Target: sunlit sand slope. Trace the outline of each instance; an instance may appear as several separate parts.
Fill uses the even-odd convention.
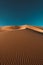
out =
[[[43,33],[43,27],[33,26],[27,25],[23,25],[21,26],[6,26],[0,27],[0,31],[7,31],[18,30],[22,30],[28,28],[26,29],[30,29],[38,32]]]

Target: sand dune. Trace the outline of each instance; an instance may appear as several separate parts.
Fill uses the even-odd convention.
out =
[[[27,25],[24,25],[19,27],[13,27],[11,26],[11,27],[10,26],[6,26],[6,27],[1,27],[1,30],[4,30],[4,31],[2,31],[0,32],[0,65],[43,65],[43,34],[42,34],[43,32],[42,32],[43,30],[39,28],[33,26],[27,26]],[[13,31],[8,31],[8,30],[10,30],[10,29],[12,30],[13,29]],[[4,32],[5,30],[6,32]],[[16,30],[17,29],[17,30]],[[7,30],[7,31],[6,30]],[[41,31],[40,31],[41,30]],[[38,32],[37,32],[38,31]]]
[[[0,27],[0,31],[7,31],[18,30],[26,29],[26,28],[39,32],[43,33],[43,27],[39,27],[27,25],[23,25],[21,26],[6,26]]]

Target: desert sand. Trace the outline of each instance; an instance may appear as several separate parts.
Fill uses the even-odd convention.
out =
[[[15,26],[8,26],[0,27],[0,65],[43,65],[43,29],[41,29],[41,27],[30,26],[24,25],[22,26],[17,26],[19,27]]]

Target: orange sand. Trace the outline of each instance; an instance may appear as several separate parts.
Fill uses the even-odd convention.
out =
[[[26,26],[26,25],[24,26],[13,28],[13,31],[8,31],[9,30],[12,29],[12,27],[10,27],[10,28],[8,27],[8,30],[7,27],[1,27],[1,29],[0,30],[5,30],[0,32],[0,65],[2,64],[2,65],[5,64],[5,65],[35,65],[35,64],[38,65],[39,64],[39,65],[43,65],[43,30],[39,28],[37,28],[33,26]],[[14,30],[17,29],[17,30]],[[7,30],[7,31],[6,30]]]

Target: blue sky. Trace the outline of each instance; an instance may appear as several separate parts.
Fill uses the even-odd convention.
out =
[[[43,26],[43,0],[0,0],[0,26],[9,25],[22,25],[26,24],[38,26]]]

